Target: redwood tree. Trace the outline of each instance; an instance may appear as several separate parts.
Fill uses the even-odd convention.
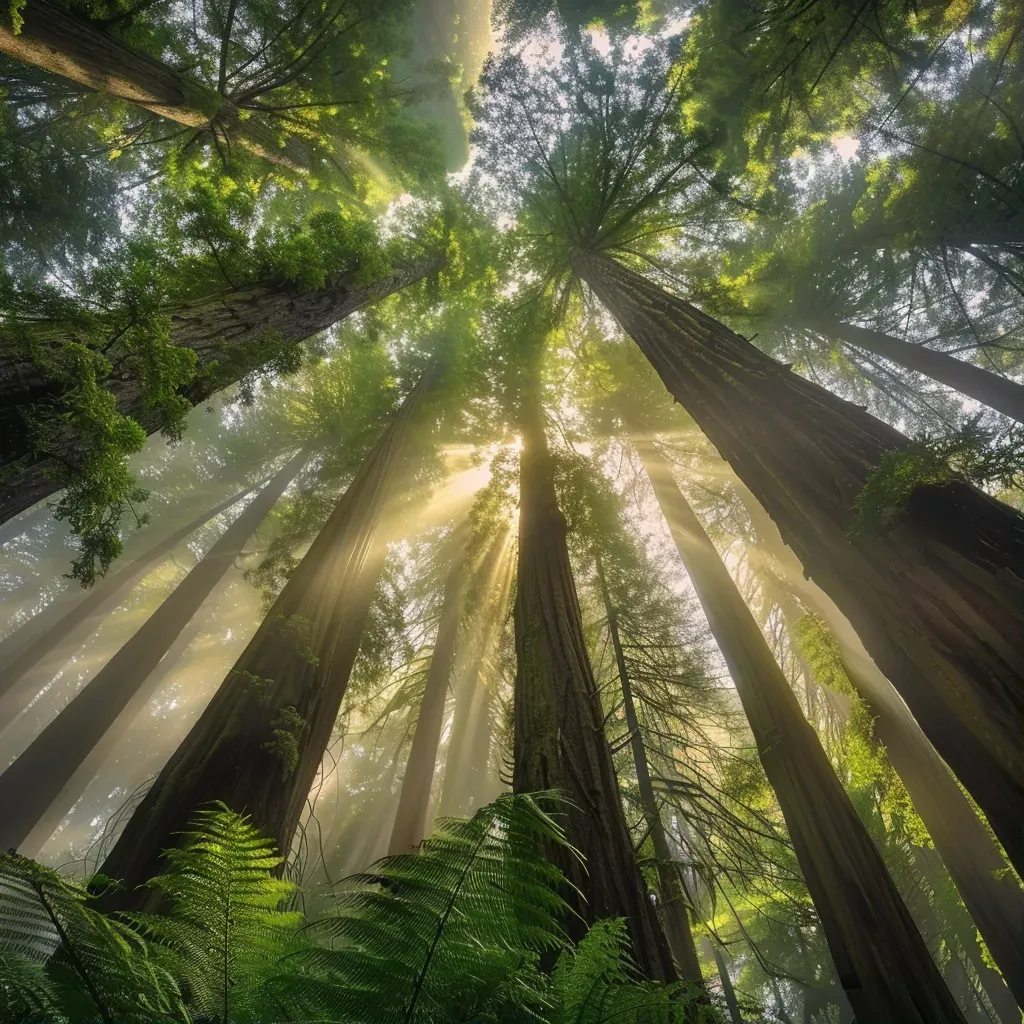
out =
[[[251,817],[254,825],[287,852],[331,735],[359,647],[362,631],[387,549],[378,527],[403,466],[425,403],[441,377],[442,365],[435,361],[424,373],[375,445],[217,693],[143,799],[103,865],[103,872],[125,881],[124,889],[105,895],[108,906],[142,906],[148,898],[136,888],[160,871],[162,851],[173,845],[197,807],[218,800]]]
[[[867,831],[851,803],[765,639],[716,550],[673,478],[668,464],[651,442],[637,441],[637,447],[677,547],[729,670],[749,722],[765,773],[778,798],[805,879],[842,984],[859,1019],[963,1023],[963,1019]]]
[[[620,799],[610,751],[603,729],[603,716],[586,645],[581,613],[568,553],[565,519],[559,509],[554,480],[554,464],[545,439],[543,412],[537,394],[527,392],[522,399],[520,430],[523,442],[520,475],[519,552],[514,613],[517,663],[514,703],[514,756],[513,789],[517,792],[560,790],[568,801],[563,813],[568,839],[586,858],[586,867],[565,851],[552,850],[552,856],[587,901],[578,908],[588,922],[614,915],[628,920],[634,956],[644,974],[663,981],[675,977],[671,954],[637,866]],[[580,925],[570,920],[569,931],[579,933]]]

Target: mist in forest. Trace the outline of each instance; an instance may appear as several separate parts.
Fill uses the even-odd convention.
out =
[[[194,0],[26,0],[0,17],[0,851],[0,1022],[338,1021],[347,1024],[569,1024],[1022,1024],[1024,982],[1024,14],[1019,1],[846,4],[773,0],[548,4],[538,0]]]

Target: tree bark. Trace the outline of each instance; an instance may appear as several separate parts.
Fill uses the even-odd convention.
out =
[[[899,524],[888,532],[864,530],[850,535],[855,499],[885,454],[905,447],[908,439],[863,410],[802,379],[699,310],[602,255],[580,253],[575,267],[639,346],[673,394],[765,508],[808,573],[848,617],[882,672],[894,683],[933,744],[984,811],[1018,870],[1024,867],[1024,659],[1024,515],[963,483],[919,487],[910,499]]]
[[[703,980],[690,923],[685,895],[665,832],[650,772],[644,740],[633,696],[632,683],[620,636],[617,610],[612,604],[598,555],[598,579],[614,653],[623,697],[625,718],[636,775],[642,813],[653,844],[662,902],[662,917],[668,942],[676,962],[680,980],[703,987]]]
[[[182,394],[195,407],[257,366],[247,362],[268,333],[292,346],[339,322],[365,306],[402,289],[441,267],[441,258],[423,257],[398,265],[394,270],[363,288],[344,279],[320,290],[297,294],[283,286],[264,284],[221,293],[185,304],[170,311],[172,345],[192,349],[198,356],[198,377]],[[37,401],[59,400],[26,345],[5,341],[0,358],[0,465],[9,469],[0,480],[0,523],[56,491],[55,474],[62,462],[75,464],[79,454],[72,442],[67,450],[44,454],[34,451],[20,411],[29,411]],[[146,404],[138,376],[115,368],[102,384],[116,397],[118,413],[134,418],[150,435],[160,429],[159,415]],[[59,324],[52,325],[54,338],[71,338],[73,333]],[[217,362],[217,373],[202,373]]]
[[[11,658],[0,675],[0,730],[6,728],[33,697],[43,675],[66,662],[83,637],[93,630],[101,615],[130,591],[154,564],[165,557],[199,528],[249,494],[257,485],[253,485],[235,494],[154,545],[118,572],[102,578],[69,609],[60,597],[21,627],[33,633],[27,643],[18,644],[20,629],[0,646],[0,657],[8,642],[12,642]]]
[[[705,935],[701,937],[705,954],[713,959],[722,984],[723,996],[730,1019],[730,1024],[744,1024],[743,1019],[727,965],[717,942]]]
[[[145,906],[151,897],[138,889],[163,869],[162,851],[172,846],[198,807],[218,800],[244,815],[286,855],[330,738],[357,654],[364,625],[387,550],[378,527],[403,465],[409,439],[425,399],[442,375],[439,362],[429,366],[375,446],[215,696],[141,802],[102,867],[104,873],[123,882],[124,887],[103,897],[107,910]]]
[[[568,799],[562,817],[570,843],[585,856],[586,866],[562,849],[554,849],[551,856],[587,901],[566,923],[567,930],[579,938],[582,923],[613,916],[627,918],[636,962],[644,975],[668,981],[675,977],[671,953],[644,886],[624,816],[585,639],[581,613],[568,554],[565,520],[557,505],[552,462],[544,434],[543,414],[538,400],[528,394],[523,398],[518,570],[514,613],[517,666],[514,696],[514,753],[513,790],[519,793],[558,790]]]
[[[304,450],[293,457],[258,494],[150,618],[0,776],[0,849],[18,849],[48,811],[59,821],[76,800],[68,785],[106,732],[129,705],[138,705],[138,692],[157,665],[244,548],[309,457]],[[49,810],[56,799],[61,805]]]
[[[254,154],[298,173],[308,172],[308,162],[292,147],[286,148],[257,116],[242,117],[232,100],[215,89],[129,47],[86,18],[79,17],[49,0],[32,0],[22,8],[23,26],[16,34],[6,18],[0,20],[0,51],[19,61],[93,89],[116,100],[133,104],[171,121],[202,132],[221,132]]]
[[[465,592],[465,527],[461,526],[451,541],[452,555],[451,566],[446,580],[438,630],[427,673],[416,725],[403,779],[389,845],[389,854],[405,853],[419,845],[425,837],[428,811],[453,661],[458,637]]]
[[[678,550],[730,672],[749,724],[767,777],[776,794],[841,982],[859,1019],[924,1024],[965,1023],[877,851],[834,772],[817,737],[722,560],[673,479],[669,465],[650,442],[635,441]]]
[[[892,766],[902,780],[950,876],[1004,978],[995,989],[1009,987],[1019,1004],[1024,1006],[1024,894],[993,839],[902,700],[868,654],[848,620],[821,589],[803,577],[800,562],[783,541],[775,525],[749,492],[739,489],[755,530],[756,551],[773,560],[772,573],[806,608],[824,620],[836,642],[844,669],[873,716],[875,735],[884,746]],[[1000,1014],[1004,1012],[1005,997],[999,999]]]
[[[1008,378],[924,345],[910,343],[884,333],[845,322],[832,315],[822,313],[814,316],[800,318],[800,322],[794,325],[850,346],[866,350],[906,369],[923,374],[1015,420],[1024,422],[1024,386]]]

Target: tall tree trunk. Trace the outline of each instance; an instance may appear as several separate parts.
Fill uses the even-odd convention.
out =
[[[662,902],[662,916],[668,941],[676,962],[681,980],[703,987],[703,980],[691,929],[685,895],[666,835],[652,781],[644,741],[633,696],[632,683],[621,640],[617,610],[612,604],[598,555],[598,579],[622,690],[625,718],[636,775],[642,813],[653,844]]]
[[[785,544],[774,524],[749,492],[739,488],[755,531],[756,551],[775,563],[769,570],[806,608],[824,620],[836,642],[842,665],[872,715],[876,738],[883,744],[893,768],[901,778],[939,853],[951,878],[1001,972],[1018,1003],[1024,1007],[1024,891],[1010,871],[996,843],[898,694],[869,656],[848,620],[821,589],[803,576],[799,560]],[[1001,1014],[1006,1001],[999,1001]]]
[[[724,1002],[728,1011],[731,1024],[744,1024],[739,1005],[725,959],[717,942],[706,935],[701,940],[705,955],[713,959],[722,985]]]
[[[908,370],[920,373],[1018,421],[1024,421],[1024,386],[1008,378],[924,345],[910,343],[884,333],[845,322],[833,315],[822,313],[810,316],[801,316],[795,326],[810,330],[825,337],[878,355]]]
[[[250,817],[255,828],[272,839],[286,857],[337,717],[387,550],[378,527],[404,461],[407,444],[424,401],[441,376],[441,364],[430,365],[382,435],[224,682],[138,807],[102,867],[103,872],[124,882],[124,889],[105,895],[107,908],[145,905],[149,897],[137,889],[162,870],[162,853],[186,827],[196,809],[217,799]]]
[[[20,9],[23,24],[17,33],[9,23],[10,16],[0,19],[0,51],[21,62],[75,82],[120,101],[130,103],[189,128],[226,135],[256,155],[300,173],[308,170],[308,161],[296,146],[278,142],[275,131],[247,111],[245,118],[228,96],[124,44],[97,24],[47,0],[33,0]]]
[[[460,526],[451,542],[451,566],[444,585],[444,592],[438,630],[426,676],[423,694],[401,788],[389,845],[389,854],[404,853],[420,844],[426,835],[428,812],[453,660],[457,643],[465,591],[465,526]]]
[[[95,746],[124,710],[137,701],[138,692],[157,665],[244,548],[309,457],[304,450],[293,457],[260,492],[138,631],[0,776],[0,849],[18,848],[60,797],[71,799],[52,810],[59,820],[76,800],[67,787]]]
[[[284,286],[259,284],[202,298],[170,310],[172,344],[193,350],[198,358],[198,375],[182,394],[191,404],[197,406],[268,359],[265,340],[294,345],[339,322],[369,304],[402,289],[441,267],[441,258],[425,257],[407,261],[367,286],[356,287],[346,278],[322,289],[299,294]],[[31,345],[7,338],[0,349],[0,466],[9,468],[0,480],[0,523],[56,491],[55,474],[62,464],[76,465],[81,456],[77,440],[70,433],[65,442],[52,442],[49,456],[36,452],[20,415],[37,404],[58,403],[61,398],[32,355]],[[131,416],[150,434],[160,429],[159,415],[146,403],[138,376],[115,366],[103,384],[115,397],[119,414]],[[72,336],[62,324],[51,325],[55,343]]]
[[[481,600],[456,665],[455,707],[446,756],[438,812],[440,816],[460,816],[469,812],[468,803],[481,771],[485,771],[490,748],[489,695],[483,667],[491,649],[495,631],[507,613],[512,576],[512,566],[508,554],[510,532],[504,528],[492,541],[479,570]],[[486,748],[481,758],[477,749],[482,745]]]
[[[76,805],[123,738],[128,734],[137,718],[180,662],[182,657],[200,631],[205,619],[200,610],[178,636],[159,663],[138,688],[110,726],[85,757],[18,848],[22,855],[36,858],[67,815]]]
[[[4,729],[23,709],[34,695],[47,672],[52,676],[57,667],[67,661],[84,636],[93,630],[101,615],[131,590],[154,564],[165,557],[203,525],[238,502],[259,485],[252,485],[230,497],[155,544],[118,572],[102,578],[75,603],[68,607],[61,596],[22,627],[32,634],[27,643],[18,645],[20,630],[13,634],[0,648],[0,659],[9,641],[15,646],[10,660],[0,675],[0,730]]]
[[[635,442],[680,555],[728,667],[753,734],[765,773],[779,801],[798,859],[838,973],[858,1019],[926,1024],[964,1021],[865,828],[833,770],[822,747],[726,567],[675,482],[668,463],[650,442]]]
[[[933,744],[983,809],[1018,869],[1024,866],[1024,656],[1024,515],[962,482],[918,487],[897,526],[888,532],[864,530],[849,536],[855,499],[886,453],[905,447],[907,438],[867,413],[793,373],[699,310],[602,255],[579,254],[575,267],[643,351],[668,387],[771,516],[807,571],[850,620],[879,667],[897,688]]]
[[[544,434],[543,412],[536,396],[523,397],[518,569],[514,612],[517,665],[514,702],[514,752],[513,791],[523,793],[558,789],[569,800],[562,816],[570,842],[586,857],[586,867],[562,849],[553,850],[553,857],[573,885],[584,895],[587,905],[576,908],[587,922],[611,916],[627,918],[636,962],[648,977],[670,981],[675,975],[671,954],[638,868],[623,811],[584,634],[580,608],[569,559],[565,520],[557,505],[552,462]],[[579,937],[580,925],[574,915],[565,925]]]

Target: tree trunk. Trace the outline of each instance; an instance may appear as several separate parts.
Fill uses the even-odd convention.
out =
[[[424,401],[442,374],[437,362],[428,368],[382,435],[215,696],[138,807],[103,865],[103,873],[123,881],[124,889],[104,895],[107,909],[145,906],[149,897],[136,890],[163,868],[162,853],[187,826],[196,809],[217,799],[244,815],[287,856],[307,798],[326,750],[357,654],[364,625],[387,551],[378,526],[402,467],[407,444]]]
[[[513,568],[508,553],[510,538],[508,530],[504,529],[493,540],[480,568],[482,603],[476,613],[456,667],[455,707],[447,750],[438,812],[440,816],[461,816],[471,812],[469,802],[475,796],[474,785],[485,771],[490,751],[490,693],[483,667],[491,649],[494,633],[507,613]]]
[[[299,173],[308,172],[308,163],[294,146],[286,148],[257,116],[240,117],[240,112],[229,97],[128,46],[86,18],[79,17],[49,0],[32,0],[21,9],[24,24],[16,34],[6,18],[0,20],[0,51],[19,61],[87,87],[114,99],[136,105],[174,122],[199,131],[224,133],[254,154]]]
[[[598,555],[598,579],[622,690],[625,717],[636,774],[641,807],[654,850],[662,902],[662,916],[667,938],[677,965],[680,980],[703,987],[703,980],[691,929],[685,895],[665,832],[650,773],[644,740],[633,697],[632,684],[620,636],[617,611],[612,604]]]
[[[89,752],[19,846],[19,851],[22,855],[36,858],[66,817],[76,806],[120,742],[130,731],[134,722],[179,663],[182,657],[199,633],[204,621],[200,609],[175,640],[157,666],[141,684],[115,720]]]
[[[22,629],[31,630],[32,636],[27,643],[18,645],[20,629],[3,643],[0,654],[10,641],[14,644],[11,659],[0,675],[0,730],[6,728],[34,696],[47,671],[52,676],[58,666],[65,663],[84,637],[94,630],[100,617],[135,586],[153,565],[165,557],[199,528],[249,494],[257,485],[253,485],[227,499],[154,545],[118,572],[102,578],[69,609],[60,597],[27,622]]]
[[[810,330],[825,337],[878,355],[906,369],[923,374],[1005,415],[1024,422],[1024,386],[1008,378],[924,345],[910,343],[881,332],[847,323],[834,316],[824,313],[802,318],[794,326]]]
[[[717,943],[705,934],[702,938],[702,946],[706,956],[713,958],[722,985],[724,1002],[728,1011],[731,1024],[744,1024],[740,1009],[725,960]]]
[[[244,548],[309,457],[304,450],[292,458],[258,494],[150,618],[0,776],[0,849],[19,848],[57,799],[67,796],[72,800],[52,809],[59,821],[76,800],[68,785],[105,733],[128,706],[136,703],[140,688]]]
[[[451,542],[452,554],[451,566],[446,580],[438,630],[427,673],[415,730],[400,791],[399,800],[389,845],[389,854],[405,853],[419,845],[425,837],[428,811],[449,685],[465,594],[465,527],[460,527]]]
[[[882,671],[894,683],[933,744],[979,804],[1017,867],[1024,867],[1024,674],[1024,515],[962,482],[918,487],[908,503],[899,525],[887,533],[866,530],[849,535],[855,499],[885,454],[905,447],[908,439],[860,409],[796,375],[699,310],[601,255],[579,254],[576,269],[642,349],[667,386],[771,516],[809,574],[845,613]]]
[[[815,733],[725,566],[675,482],[668,464],[651,443],[635,442],[680,555],[728,667],[753,734],[765,773],[775,792],[840,979],[858,1019],[926,1024],[964,1021],[865,828],[835,774]]]
[[[177,346],[192,349],[198,356],[198,375],[182,394],[195,407],[260,365],[269,356],[259,356],[268,336],[287,344],[297,344],[344,319],[361,308],[407,286],[441,267],[440,258],[424,257],[404,263],[366,287],[355,287],[345,279],[321,290],[297,294],[282,286],[256,285],[197,300],[171,310],[171,342]],[[65,450],[54,451],[49,458],[35,451],[20,415],[39,401],[60,400],[32,356],[29,346],[7,340],[0,354],[0,466],[9,469],[0,479],[0,523],[55,491],[55,474],[63,462],[75,465],[81,456],[72,437]],[[160,429],[159,416],[146,404],[138,376],[115,367],[103,384],[116,398],[118,412],[136,420],[150,434]],[[52,334],[59,340],[68,333],[56,323]]]
[[[552,850],[552,857],[587,902],[575,908],[586,921],[622,916],[628,920],[634,957],[644,975],[666,981],[675,977],[671,953],[643,883],[624,816],[585,639],[582,618],[568,554],[565,521],[557,505],[552,462],[544,434],[543,414],[537,398],[523,397],[518,570],[514,613],[517,662],[514,703],[514,755],[513,790],[519,794],[559,789],[569,801],[561,815],[570,842],[586,859],[585,867],[563,849]],[[567,930],[580,938],[581,922],[574,914],[566,923]]]
[[[1024,1005],[1024,892],[1008,868],[1000,850],[899,695],[872,660],[847,619],[821,589],[803,577],[799,561],[783,541],[774,524],[750,493],[739,489],[753,523],[758,551],[775,561],[771,572],[805,607],[824,620],[836,642],[843,666],[874,719],[875,735],[885,748],[892,766],[902,780],[952,880],[1006,981],[1018,1004]],[[997,1005],[1001,1014],[1006,1003],[1003,998]]]

